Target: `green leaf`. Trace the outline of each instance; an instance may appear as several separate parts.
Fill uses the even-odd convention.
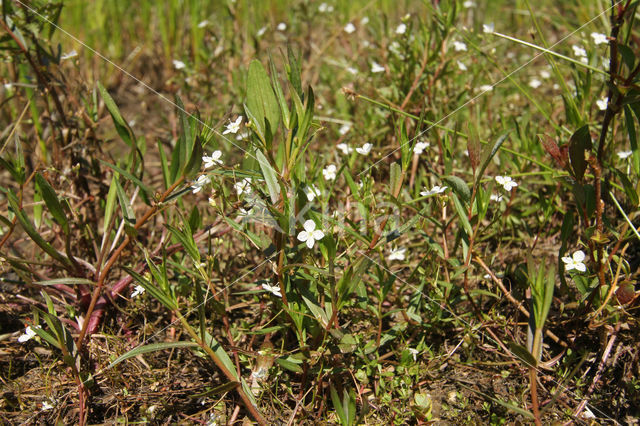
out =
[[[102,164],[108,167],[117,172],[127,179],[131,181],[149,196],[153,194],[153,189],[144,183],[138,178],[127,171],[117,166],[104,161],[100,159],[98,159]]]
[[[276,203],[280,196],[280,188],[277,177],[276,172],[271,165],[268,160],[262,152],[258,150],[256,153],[256,158],[258,161],[270,195],[272,203]]]
[[[245,103],[247,109],[251,114],[256,130],[263,141],[267,141],[275,132],[279,122],[280,114],[279,105],[270,82],[270,79],[261,63],[254,59],[250,64],[247,79],[247,87],[246,91],[247,99]],[[270,135],[267,134],[267,128],[270,128]]]
[[[97,82],[97,86],[107,109],[111,116],[117,131],[123,141],[132,148],[136,150],[135,137],[132,130],[122,116],[118,107],[108,92],[100,82]]]
[[[171,310],[177,310],[177,304],[175,300],[171,294],[167,294],[164,290],[159,287],[154,285],[144,277],[137,272],[131,268],[124,266],[122,268],[141,286],[154,298],[159,301],[162,305]]]
[[[59,278],[47,280],[40,281],[36,281],[35,284],[47,286],[55,285],[59,284],[70,285],[93,285],[97,284],[93,281],[88,279],[71,277],[65,278]]]
[[[186,110],[180,97],[176,95],[176,104],[180,125],[180,133],[179,138],[182,142],[179,144],[180,152],[179,150],[180,158],[180,166],[184,165],[189,161],[189,157],[193,150],[194,139],[192,136],[192,130],[190,124],[188,115],[186,114]]]
[[[65,235],[68,235],[70,231],[69,224],[64,211],[55,191],[44,177],[40,173],[36,173],[35,180],[36,184],[39,188],[42,196],[49,211],[55,220],[62,228]]]
[[[466,234],[470,237],[473,235],[473,231],[467,215],[469,214],[467,212],[456,194],[452,194],[451,198],[452,198],[456,212]]]
[[[524,347],[514,342],[510,342],[508,345],[511,352],[515,355],[528,366],[533,367],[537,367],[537,362],[533,355]]]
[[[195,140],[189,160],[186,165],[183,173],[186,179],[190,179],[198,173],[201,167],[202,163],[203,150],[200,138],[196,136]]]
[[[468,203],[471,197],[471,193],[469,188],[466,182],[462,179],[456,176],[450,175],[451,176],[446,176],[442,178],[443,182],[447,183],[448,186],[452,188],[455,193],[466,203]]]
[[[128,359],[145,353],[154,352],[162,350],[172,349],[187,348],[200,347],[196,342],[177,341],[179,342],[170,342],[156,343],[137,347],[119,357],[107,366],[107,369],[111,369],[116,365]]]
[[[123,216],[125,220],[129,225],[134,226],[136,222],[135,215],[131,206],[130,201],[120,184],[117,178],[114,182],[116,187],[116,192]]]
[[[105,208],[103,227],[103,235],[108,231],[110,222],[115,208],[115,203],[117,196],[117,183],[118,175],[116,171],[112,177],[111,184],[107,196]]]
[[[480,153],[481,149],[480,140],[475,126],[472,122],[468,122],[468,128],[467,149],[472,169],[474,176],[480,160]]]
[[[303,95],[301,80],[301,74],[299,65],[296,56],[288,43],[287,48],[287,52],[289,64],[288,74],[289,80],[295,91],[297,95],[301,98]]]
[[[587,165],[585,158],[585,151],[590,150],[592,146],[590,132],[587,124],[577,130],[571,137],[569,143],[569,157],[574,176],[578,181],[582,181]]]
[[[287,129],[291,129],[290,116],[290,112],[286,101],[284,95],[282,87],[278,78],[278,74],[273,60],[270,55],[269,61],[271,76],[271,81],[279,104],[283,119],[283,124]]]
[[[637,208],[639,204],[639,199],[638,194],[629,179],[627,174],[619,170],[612,168],[620,180],[623,186],[625,193],[631,204],[635,208]]]
[[[302,363],[302,361],[296,359],[291,357],[286,358],[288,359],[280,358],[279,357],[276,361],[279,365],[288,370],[297,373],[302,373],[303,371],[301,367],[298,365]]]
[[[206,331],[205,341],[214,352],[218,359],[224,366],[228,371],[236,380],[241,380],[238,376],[237,371],[235,365],[229,356],[221,345],[216,341],[217,340]]]
[[[188,224],[188,222],[184,222],[185,228],[184,230],[180,230],[170,225],[166,224],[164,225],[173,235],[181,244],[185,249],[194,262],[198,264],[200,263],[200,254]]]
[[[478,186],[483,175],[485,171],[492,159],[496,154],[511,132],[511,129],[498,138],[496,142],[492,146],[488,145],[484,148],[482,163],[476,177],[476,186]]]

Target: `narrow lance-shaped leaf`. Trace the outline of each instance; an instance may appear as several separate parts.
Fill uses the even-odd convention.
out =
[[[35,180],[38,187],[48,209],[54,219],[62,228],[64,233],[67,235],[69,234],[69,224],[64,211],[55,191],[44,177],[40,173],[36,173]]]
[[[489,145],[485,147],[483,156],[482,163],[478,171],[476,178],[476,186],[478,185],[484,173],[490,162],[499,150],[503,143],[505,142],[511,131],[511,129],[498,138],[496,142],[489,149]]]
[[[113,99],[108,92],[99,81],[97,85],[106,107],[111,116],[117,131],[123,141],[132,148],[136,148],[135,143],[135,137],[132,130],[122,116],[119,109]]]
[[[270,195],[272,203],[274,203],[278,201],[280,194],[280,188],[275,170],[273,168],[264,154],[260,151],[256,151],[256,157],[258,161]]]
[[[585,152],[592,148],[591,138],[588,126],[587,124],[577,130],[570,138],[569,147],[569,155],[570,163],[574,173],[574,177],[581,182],[587,167],[585,156]]]
[[[256,121],[254,124],[257,131],[263,140],[268,140],[275,132],[279,122],[280,114],[279,105],[273,90],[269,77],[261,63],[257,60],[253,60],[249,67],[247,79],[247,99],[245,103],[246,107]],[[270,135],[267,135],[267,122],[269,123],[270,131]]]

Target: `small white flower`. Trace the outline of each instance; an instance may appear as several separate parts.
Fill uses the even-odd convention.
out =
[[[407,28],[406,24],[402,23],[396,27],[395,33],[400,35],[405,33]]]
[[[414,362],[417,361],[417,356],[419,353],[420,352],[416,349],[412,348],[408,348],[409,353],[412,355]]]
[[[416,143],[414,147],[413,152],[416,155],[421,155],[424,151],[424,150],[430,146],[429,142],[422,142],[420,141]]]
[[[196,194],[196,193],[200,192],[205,185],[209,183],[210,183],[210,178],[206,175],[200,175],[197,179],[192,185],[192,193]]]
[[[206,27],[211,23],[206,19],[202,21],[196,26],[201,29]]]
[[[262,288],[267,291],[271,293],[277,297],[282,297],[281,291],[279,286],[272,286],[268,284],[264,283],[266,284],[262,284]]]
[[[445,186],[440,187],[442,186],[435,185],[431,190],[419,192],[421,196],[428,196],[442,193],[449,187]]]
[[[65,60],[73,58],[78,56],[78,54],[76,50],[74,49],[67,53],[61,55],[60,59],[63,60]]]
[[[298,234],[297,239],[302,242],[306,242],[307,247],[311,249],[316,241],[321,239],[324,237],[324,233],[320,230],[315,229],[317,224],[312,220],[306,220],[303,225],[304,231],[302,231]]]
[[[562,257],[562,260],[565,264],[565,271],[569,271],[575,269],[581,272],[586,272],[586,267],[583,262],[585,258],[585,254],[580,250],[573,253],[572,257]]]
[[[344,134],[348,133],[351,128],[351,125],[349,124],[343,124],[339,129],[338,131],[341,136],[346,135]]]
[[[466,8],[472,8],[476,6],[475,2],[471,0],[465,0],[467,1],[463,2],[463,7]]]
[[[243,119],[243,118],[240,114],[235,121],[231,121],[227,124],[225,129],[223,133],[223,135],[230,133],[236,134],[240,129],[241,124]]]
[[[319,190],[315,185],[311,185],[311,186],[306,188],[305,192],[306,198],[307,196],[308,201],[313,201],[315,197],[319,197],[321,194]]]
[[[551,74],[548,70],[541,70],[540,73],[540,77],[544,79],[546,79],[550,78]]]
[[[234,185],[234,189],[236,190],[238,196],[239,196],[244,193],[244,194],[248,194],[252,192],[251,183],[251,179],[249,178],[245,178],[240,181],[235,183]]]
[[[511,191],[514,187],[518,186],[517,182],[513,181],[513,179],[509,176],[496,176],[495,179],[498,184],[502,185],[505,190],[507,191]]]
[[[632,154],[634,152],[630,151],[620,151],[622,152],[618,152],[617,155],[620,159],[625,159],[629,158]]]
[[[374,61],[373,60],[371,67],[371,72],[374,73],[380,73],[385,71],[385,68],[381,65]]]
[[[336,144],[336,148],[341,151],[344,155],[348,155],[353,152],[354,149],[349,146],[349,145],[345,143],[341,143],[337,145]]]
[[[346,69],[350,74],[354,75],[358,74],[358,70],[356,68],[352,67],[347,67]]]
[[[461,71],[466,71],[468,69],[466,65],[462,62],[458,60],[457,63],[458,69]]]
[[[606,110],[608,102],[606,98],[603,98],[596,101],[596,104],[599,110],[602,111]]]
[[[267,26],[263,26],[256,32],[257,37],[262,37],[260,36],[264,35],[267,30]]]
[[[184,69],[186,67],[185,63],[179,60],[175,60],[174,58],[173,62],[174,68],[178,70]]]
[[[494,23],[491,23],[487,24],[483,24],[483,32],[486,33],[490,34],[495,32],[495,27]]]
[[[44,401],[42,404],[41,411],[45,411],[50,410],[54,408],[54,406],[47,401]]]
[[[533,88],[534,89],[536,89],[542,85],[542,82],[536,78],[532,78],[529,83],[529,86]]]
[[[401,261],[406,259],[405,258],[406,248],[393,248],[388,256],[388,260],[390,261],[397,260]]]
[[[329,13],[333,11],[334,9],[334,7],[333,6],[323,2],[323,3],[320,4],[318,8],[318,11],[322,13]]]
[[[490,196],[490,200],[495,202],[499,202],[503,200],[503,196],[499,194],[491,194]]]
[[[465,43],[463,42],[458,41],[454,41],[453,44],[454,50],[458,52],[463,51],[467,51],[467,47]]]
[[[489,92],[493,90],[493,86],[491,85],[482,85],[477,88],[478,93],[479,92],[482,93]]]
[[[337,175],[337,169],[335,165],[331,164],[322,170],[323,175],[325,180],[329,181],[331,180],[335,180]]]
[[[344,30],[347,34],[351,34],[356,31],[356,28],[354,24],[350,22],[349,23],[345,25]]]
[[[223,163],[221,159],[220,160],[222,153],[220,150],[216,150],[210,155],[212,156],[203,156],[202,159],[204,163],[204,169],[208,169],[212,167],[217,164],[221,164]]]
[[[363,146],[355,149],[358,154],[365,155],[365,156],[369,154],[371,150],[372,146],[372,144],[370,143],[365,143]]]
[[[370,20],[369,19],[367,16],[365,16],[361,19],[360,23],[362,26],[363,24],[363,26],[368,24]]]
[[[18,337],[18,342],[22,343],[26,342],[30,340],[34,337],[36,336],[36,334],[34,330],[31,326],[27,326],[25,329],[25,333],[22,335]],[[38,325],[33,328],[42,328],[40,327],[42,326]]]
[[[276,28],[280,31],[285,31],[287,28],[287,24],[283,22],[282,22],[278,24]]]
[[[587,53],[585,49],[578,45],[573,45],[572,48],[575,56],[580,57],[586,57],[587,55]]]
[[[604,34],[596,32],[592,32],[590,35],[594,41],[595,45],[604,44],[608,44],[609,41],[607,36]]]
[[[137,285],[131,295],[131,298],[134,298],[144,293],[145,292],[145,288],[140,285]]]

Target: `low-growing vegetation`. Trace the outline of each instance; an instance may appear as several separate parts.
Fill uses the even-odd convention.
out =
[[[629,0],[552,2],[468,0],[389,1],[231,0],[216,3],[197,0],[125,1],[2,0],[0,102],[0,417],[7,424],[99,424],[103,423],[260,424],[632,424],[640,416],[638,267],[640,263],[638,122],[640,115],[638,3]]]

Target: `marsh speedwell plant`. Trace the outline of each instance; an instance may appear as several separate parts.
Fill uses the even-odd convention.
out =
[[[114,423],[247,424],[380,424],[631,423],[640,416],[639,267],[640,263],[638,122],[640,117],[638,2],[464,1],[460,0],[319,2],[302,0],[204,2],[197,0],[67,2],[4,0],[1,4],[0,71],[0,418],[3,423],[90,424]]]

